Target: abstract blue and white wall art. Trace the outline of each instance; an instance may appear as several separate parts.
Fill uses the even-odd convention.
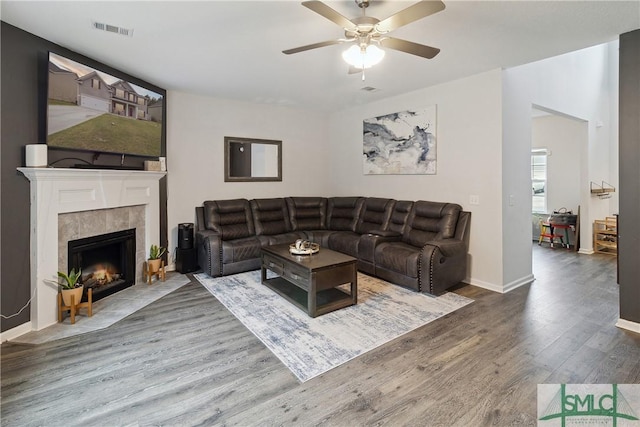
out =
[[[364,120],[363,125],[363,146],[364,174],[436,174],[436,105],[427,107],[395,113]]]

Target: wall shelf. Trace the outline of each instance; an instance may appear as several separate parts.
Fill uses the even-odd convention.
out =
[[[602,180],[602,184],[598,184],[594,182],[590,182],[590,193],[599,197],[600,198],[608,198],[612,196],[609,194],[615,192],[615,187],[608,183]]]

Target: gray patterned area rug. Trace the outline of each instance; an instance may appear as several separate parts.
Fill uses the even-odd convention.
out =
[[[259,270],[214,279],[203,273],[193,275],[197,280],[224,305],[289,368],[302,383],[402,335],[471,303],[471,299],[452,293],[446,293],[437,298],[414,292],[358,272],[358,304],[313,318],[262,284]]]

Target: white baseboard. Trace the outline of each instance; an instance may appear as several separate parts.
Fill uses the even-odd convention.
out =
[[[580,254],[591,255],[595,253],[593,249],[586,249],[580,248],[578,252]]]
[[[472,279],[464,280],[464,282],[475,286],[495,292],[502,293],[506,293],[515,289],[533,282],[535,280],[534,275],[530,274],[526,276],[506,284],[502,285],[481,281],[482,280]]]
[[[502,293],[502,287],[496,284],[482,281],[480,280],[470,278],[470,279],[463,280],[463,282],[475,286],[495,292]]]
[[[618,319],[618,320],[615,326],[624,329],[640,334],[640,323],[638,323],[630,321],[623,319]]]
[[[31,322],[28,322],[1,333],[0,334],[0,342],[5,343],[3,342],[8,341],[18,337],[32,331],[32,326]]]
[[[503,286],[503,293],[509,292],[522,286],[532,283],[535,279],[535,278],[532,273],[528,275],[515,280],[508,283]]]

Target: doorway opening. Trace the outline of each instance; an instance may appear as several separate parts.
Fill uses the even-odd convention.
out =
[[[542,224],[547,224],[551,215],[558,214],[579,215],[576,222],[576,217],[571,218],[575,225],[562,229],[560,233],[551,232],[552,236],[557,234],[563,238],[556,238],[570,248],[576,251],[580,249],[580,218],[585,216],[588,205],[588,192],[583,189],[588,188],[587,173],[588,138],[588,121],[540,106],[533,105],[531,120],[531,186],[532,208],[532,241],[540,241],[540,236],[550,233]],[[549,237],[541,240],[549,242]]]

